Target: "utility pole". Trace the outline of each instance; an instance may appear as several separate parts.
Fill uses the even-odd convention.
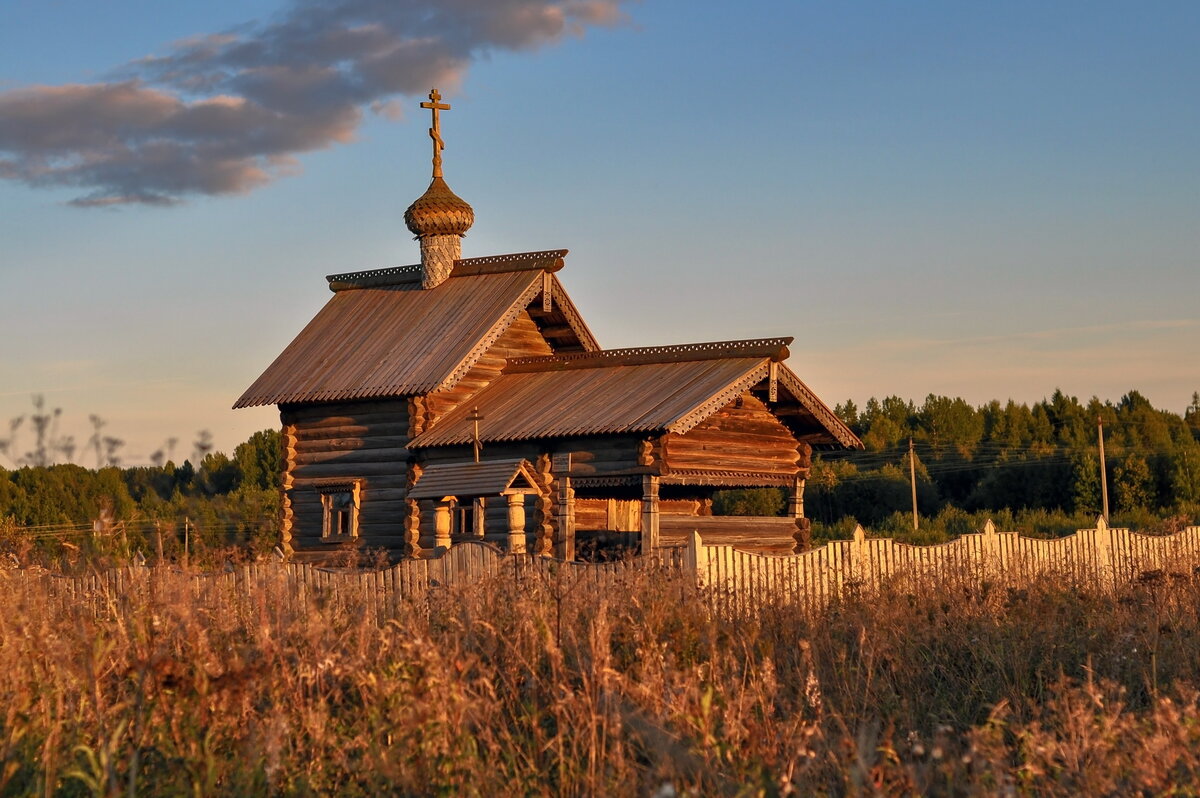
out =
[[[914,531],[919,529],[916,482],[915,471],[915,452],[912,438],[910,437],[909,442],[910,472],[913,512],[913,527]]]
[[[1099,456],[1100,475],[1102,492],[1102,514],[1106,524],[1109,522],[1109,508],[1104,446],[1103,425],[1102,417],[1098,415],[1098,434]]]

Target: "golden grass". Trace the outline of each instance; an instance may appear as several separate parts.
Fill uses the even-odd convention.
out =
[[[530,579],[497,578],[464,590],[442,590],[379,615],[354,597],[297,599],[277,580],[201,603],[190,598],[190,575],[168,572],[149,590],[102,596],[86,606],[54,598],[43,580],[0,570],[0,795],[144,794],[543,795],[1195,794],[1200,788],[1200,583],[1190,575],[1153,577],[1109,596],[1056,582],[1014,590],[960,585],[889,587],[882,594],[848,598],[815,615],[775,606],[746,621],[714,618],[692,586],[667,573],[632,574],[619,589],[603,592]]]

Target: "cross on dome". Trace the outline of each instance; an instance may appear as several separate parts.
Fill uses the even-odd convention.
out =
[[[429,94],[430,102],[420,102],[420,108],[431,110],[432,114],[432,126],[429,130],[429,134],[433,142],[433,177],[443,177],[441,152],[444,148],[444,142],[440,134],[440,125],[439,110],[451,110],[451,105],[439,102],[443,98],[435,87]]]

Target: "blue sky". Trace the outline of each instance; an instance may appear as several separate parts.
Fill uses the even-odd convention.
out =
[[[447,181],[476,208],[476,224],[463,243],[468,256],[558,247],[571,249],[562,278],[604,346],[612,347],[794,334],[791,365],[828,403],[893,394],[920,400],[929,393],[1035,402],[1055,390],[1114,400],[1136,387],[1158,405],[1181,412],[1200,385],[1200,223],[1199,6],[1193,3],[711,3],[645,0],[639,3],[592,3],[624,16],[576,17],[579,32],[545,33],[507,49],[503,34],[480,35],[441,88],[455,108],[443,116]],[[312,139],[285,169],[247,188],[241,183],[153,195],[171,207],[126,200],[137,184],[32,185],[27,171],[0,181],[0,277],[5,287],[0,333],[8,344],[0,365],[0,420],[27,412],[34,392],[63,410],[63,431],[86,440],[88,414],[100,414],[135,463],[175,436],[179,460],[202,428],[224,449],[278,420],[272,409],[231,411],[230,404],[327,299],[324,274],[415,262],[418,253],[401,215],[429,181],[429,142],[417,92],[391,91],[387,82],[370,97],[402,103],[401,119],[365,111],[334,140]],[[251,39],[280,20],[305,20],[313,4],[264,1],[181,3],[0,0],[0,161],[30,159],[41,143],[4,100],[127,80],[137,59],[180,53],[171,43],[231,31]],[[553,11],[565,5],[551,0],[505,0],[510,6]],[[438,8],[476,14],[484,0],[455,0]],[[144,83],[193,103],[206,94]],[[87,196],[102,196],[102,208],[67,204]],[[137,152],[121,164],[141,175]],[[397,86],[423,78],[389,73]],[[85,129],[95,104],[77,111]],[[462,31],[444,19],[448,41]]]

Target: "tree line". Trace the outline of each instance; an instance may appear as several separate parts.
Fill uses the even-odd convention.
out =
[[[1156,408],[1140,392],[1132,390],[1115,403],[1093,397],[1085,403],[1060,391],[1034,405],[994,400],[976,407],[962,399],[930,394],[920,405],[900,397],[872,398],[860,409],[851,399],[836,406],[835,412],[863,441],[865,450],[818,453],[806,489],[806,513],[818,526],[817,537],[846,535],[856,523],[903,538],[933,540],[972,530],[990,515],[1005,528],[1026,525],[1025,532],[1062,534],[1092,524],[1103,508],[1098,442],[1103,427],[1111,517],[1132,527],[1152,529],[1200,521],[1200,392],[1182,414]],[[730,514],[783,512],[783,495],[776,491],[725,491],[718,497],[716,510]],[[916,471],[917,505],[929,534],[913,536],[911,520],[910,439]]]
[[[1092,523],[1103,508],[1097,433],[1103,428],[1112,523],[1143,529],[1163,529],[1200,522],[1200,392],[1182,414],[1156,408],[1134,389],[1114,403],[1093,397],[1085,403],[1060,391],[1033,405],[995,400],[976,407],[962,399],[930,394],[921,405],[897,396],[869,400],[861,409],[850,400],[836,406],[835,413],[863,440],[865,450],[818,453],[806,489],[806,514],[814,520],[816,537],[845,536],[859,522],[874,531],[924,543],[975,530],[989,516],[1003,528],[1043,534],[1063,534]],[[273,545],[279,511],[280,433],[264,429],[236,447],[231,457],[211,450],[211,438],[201,435],[191,461],[125,468],[113,465],[90,469],[74,464],[27,464],[13,470],[0,469],[0,529],[86,525],[101,517],[146,524],[176,524],[185,517],[201,535],[258,540],[259,546]],[[782,514],[785,504],[781,490],[720,491],[714,507],[719,514]],[[39,407],[32,425],[47,432],[33,438],[32,456],[54,446],[53,417]],[[918,535],[911,531],[910,439],[922,529]]]
[[[84,535],[101,525],[108,534],[144,538],[152,531],[167,532],[173,545],[181,545],[184,522],[198,544],[212,546],[235,544],[268,549],[277,542],[280,507],[279,483],[281,470],[279,431],[263,429],[235,448],[232,457],[220,452],[207,452],[193,465],[190,459],[177,466],[170,461],[154,466],[88,468],[72,463],[26,465],[10,471],[0,467],[0,532],[23,532],[32,537],[45,536],[70,543],[74,532]]]

